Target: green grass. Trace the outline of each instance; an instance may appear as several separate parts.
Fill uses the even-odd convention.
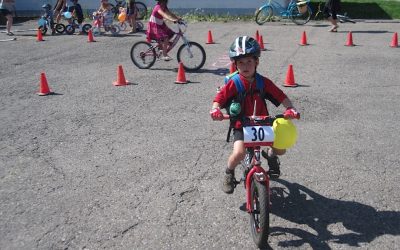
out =
[[[347,12],[348,16],[352,18],[359,19],[400,19],[400,0],[379,0],[375,1],[369,0],[341,0],[341,5],[342,9],[341,13]],[[323,8],[325,1],[321,1],[312,0],[311,3],[314,14],[318,9],[318,5],[322,2],[321,9]]]
[[[356,19],[400,19],[400,0],[379,0],[375,1],[369,0],[341,0],[342,13],[346,12],[349,17]],[[238,16],[226,14],[222,15],[209,14],[205,14],[201,12],[197,12],[193,11],[195,12],[185,14],[183,17],[185,20],[192,21],[206,21],[213,22],[217,21],[221,22],[236,21],[254,21],[254,15],[244,15]],[[321,11],[323,8],[326,1],[311,0],[311,5],[313,12],[312,20],[317,11],[319,3],[321,3]],[[323,19],[322,13],[318,15],[317,19]]]
[[[357,19],[400,19],[400,0],[379,0],[375,1],[369,0],[341,0],[342,13],[346,12],[349,17]],[[241,16],[226,14],[207,14],[201,11],[195,10],[193,12],[189,12],[182,16],[185,20],[192,22],[219,22],[242,21],[254,21],[254,15],[239,15]],[[321,9],[322,11],[325,3],[325,0],[311,0],[311,7],[313,11],[312,19],[316,18],[314,16],[318,10],[318,6],[321,2]],[[86,11],[85,15],[86,21],[90,21],[92,15]],[[152,9],[150,7],[144,20],[148,20]],[[316,19],[324,19],[321,12]]]

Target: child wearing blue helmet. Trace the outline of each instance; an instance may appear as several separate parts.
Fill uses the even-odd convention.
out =
[[[44,19],[45,18],[49,21],[52,32],[51,34],[54,35],[55,33],[54,23],[53,12],[51,9],[51,5],[49,4],[45,4],[41,6],[44,12],[43,15]]]
[[[223,114],[220,108],[225,108],[230,100],[240,100],[241,110],[237,117],[231,126],[233,127],[234,139],[233,151],[229,157],[228,162],[223,181],[222,190],[226,193],[230,194],[234,192],[235,182],[234,171],[236,166],[244,159],[246,151],[244,144],[244,137],[241,117],[253,115],[255,109],[258,116],[268,116],[268,111],[265,99],[277,106],[282,105],[286,108],[285,115],[291,118],[295,118],[298,114],[291,101],[271,80],[258,74],[256,70],[259,63],[259,59],[261,50],[257,41],[251,37],[247,36],[240,36],[235,39],[229,49],[229,57],[235,65],[238,71],[236,78],[242,83],[244,96],[239,97],[240,94],[233,79],[229,79],[225,85],[220,90],[214,98],[210,113],[212,120],[223,120]],[[262,155],[268,160],[269,169],[268,173],[272,179],[280,177],[280,165],[278,155],[283,155],[286,149],[279,149],[272,147],[262,151]]]

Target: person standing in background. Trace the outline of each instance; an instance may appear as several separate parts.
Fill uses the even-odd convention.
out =
[[[331,29],[328,30],[331,32],[337,32],[337,28],[339,27],[337,23],[337,16],[338,10],[339,12],[341,8],[340,4],[340,0],[326,0],[326,3],[324,9],[324,16],[330,21],[332,25]]]
[[[57,1],[54,7],[54,15],[56,18],[56,23],[59,23],[61,19],[62,12],[65,11],[65,10],[67,6],[67,0],[57,0]]]
[[[0,13],[4,15],[6,17],[7,21],[6,26],[7,34],[8,36],[12,36],[15,35],[11,32],[11,28],[13,23],[13,13],[15,4],[15,0],[0,0]]]
[[[135,4],[135,0],[129,0],[128,3],[127,10],[127,14],[129,22],[132,28],[130,32],[129,32],[130,34],[135,33],[136,33],[136,22],[137,10]]]

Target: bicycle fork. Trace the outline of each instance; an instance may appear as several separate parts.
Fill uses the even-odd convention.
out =
[[[188,40],[187,38],[186,40],[186,37],[182,35],[182,38],[187,50],[190,57],[191,58],[193,58],[193,55],[190,48],[190,44]]]

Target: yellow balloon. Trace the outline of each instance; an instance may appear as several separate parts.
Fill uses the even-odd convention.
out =
[[[118,19],[120,22],[124,22],[126,18],[126,14],[125,13],[121,13],[120,15],[119,13]]]
[[[273,147],[279,149],[286,149],[291,147],[296,143],[297,137],[297,131],[295,125],[290,121],[292,120],[282,118],[278,118],[274,121],[273,126],[273,128],[275,136]]]

